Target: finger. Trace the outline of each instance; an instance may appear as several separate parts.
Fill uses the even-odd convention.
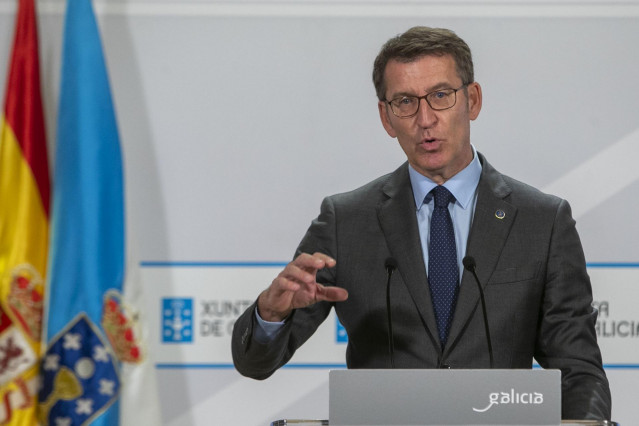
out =
[[[310,270],[310,271],[305,268],[301,267],[293,262],[290,262],[285,268],[279,275],[278,277],[297,282],[306,286],[309,286],[315,283],[316,275],[316,270]]]
[[[324,265],[323,267],[328,267],[330,268],[335,266],[336,264],[336,260],[329,256],[323,253],[319,252],[314,252],[313,257],[321,259],[323,261]]]
[[[347,300],[348,296],[348,292],[343,288],[332,286],[324,286],[320,284],[317,284],[316,297],[315,297],[317,301],[339,302]]]
[[[287,292],[295,292],[301,289],[301,284],[295,280],[293,280],[283,276],[279,276],[271,283],[271,289],[277,294],[281,294]]]
[[[322,268],[327,267],[331,267],[335,265],[336,261],[329,256],[322,253],[317,252],[312,255],[305,253],[300,254],[293,262],[293,263],[309,272],[313,273]]]

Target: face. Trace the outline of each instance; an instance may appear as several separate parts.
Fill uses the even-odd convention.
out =
[[[414,169],[439,184],[443,183],[467,166],[472,159],[472,149],[470,145],[470,120],[475,120],[480,113],[482,96],[479,84],[471,83],[466,90],[459,90],[456,94],[456,103],[452,108],[441,111],[433,111],[423,98],[416,116],[408,118],[400,118],[395,116],[387,103],[382,101],[378,104],[381,121],[385,129],[390,136],[397,139]],[[421,96],[439,89],[460,87],[463,83],[456,71],[455,62],[451,55],[442,56],[425,56],[408,64],[393,60],[389,61],[385,69],[386,99],[390,100],[404,95]]]

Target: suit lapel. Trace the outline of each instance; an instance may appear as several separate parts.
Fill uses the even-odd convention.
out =
[[[482,164],[482,173],[478,188],[478,193],[474,216],[469,236],[466,254],[475,258],[477,274],[483,289],[496,266],[517,213],[517,208],[505,201],[511,190],[498,172],[479,153]],[[479,299],[479,293],[472,274],[464,271],[456,308],[449,336],[446,352],[452,350],[478,305]]]
[[[396,260],[398,264],[398,270],[419,313],[431,336],[437,336],[437,328],[433,310],[423,258],[416,215],[416,207],[406,163],[391,175],[383,190],[387,198],[378,205],[378,218],[391,254]]]

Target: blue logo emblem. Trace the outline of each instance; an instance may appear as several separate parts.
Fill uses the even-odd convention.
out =
[[[340,322],[338,318],[336,316],[336,343],[348,343],[348,336],[346,331],[342,324]]]
[[[55,338],[44,357],[41,364],[42,386],[39,393],[40,405],[40,419],[42,424],[88,424],[116,400],[120,390],[120,381],[115,361],[107,343],[103,341],[97,328],[85,314],[80,314]]]
[[[162,343],[193,343],[193,299],[189,298],[166,298],[162,300]]]

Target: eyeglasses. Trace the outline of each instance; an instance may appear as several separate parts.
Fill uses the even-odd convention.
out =
[[[456,103],[456,92],[468,86],[468,82],[456,89],[447,88],[434,91],[420,97],[416,96],[401,96],[386,102],[389,104],[394,115],[400,118],[410,118],[418,113],[422,99],[425,99],[432,110],[440,111],[452,108]]]

